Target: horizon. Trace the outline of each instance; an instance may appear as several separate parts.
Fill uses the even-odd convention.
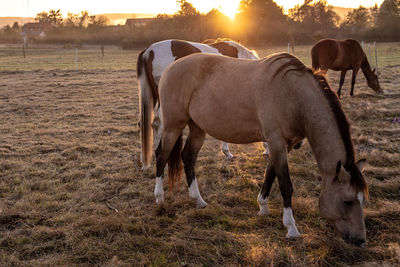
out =
[[[176,0],[149,0],[143,3],[136,0],[132,1],[128,4],[122,0],[114,0],[112,5],[108,4],[99,4],[98,1],[88,0],[84,2],[75,0],[65,1],[37,0],[33,3],[32,0],[16,0],[12,1],[4,0],[0,0],[1,8],[0,13],[0,17],[14,17],[29,18],[34,17],[41,12],[47,12],[52,9],[60,10],[64,17],[67,17],[68,13],[79,13],[85,10],[94,15],[109,14],[153,14],[154,16],[158,14],[173,14],[179,10],[179,6]],[[239,6],[240,0],[189,0],[197,10],[205,14],[214,8],[219,10],[233,19]],[[335,7],[352,8],[356,8],[361,5],[368,8],[377,4],[378,6],[382,4],[383,0],[358,0],[354,1],[342,0],[327,0],[328,4]],[[286,13],[291,8],[298,4],[302,4],[304,0],[276,0],[277,5],[282,7]],[[7,4],[1,4],[1,3],[7,1]]]

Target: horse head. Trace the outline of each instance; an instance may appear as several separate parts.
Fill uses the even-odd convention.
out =
[[[346,242],[361,246],[365,245],[366,235],[363,212],[363,204],[366,191],[351,180],[356,179],[361,179],[364,181],[361,173],[365,162],[365,160],[359,160],[355,165],[355,162],[348,172],[343,168],[340,161],[337,163],[336,172],[336,176],[327,183],[326,187],[322,190],[319,202],[319,207],[322,215],[332,222],[337,232],[342,238]],[[353,177],[355,176],[362,176],[360,177]]]
[[[367,82],[368,82],[368,86],[374,90],[375,92],[379,94],[383,94],[383,91],[380,86],[377,74],[376,75],[376,71],[375,67],[372,71],[371,76],[370,74],[369,78]]]

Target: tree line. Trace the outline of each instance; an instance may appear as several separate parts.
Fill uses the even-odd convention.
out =
[[[37,14],[35,21],[52,24],[52,26],[46,33],[46,37],[36,41],[52,43],[87,43],[120,44],[126,47],[148,44],[161,40],[175,38],[196,41],[200,41],[211,38],[226,37],[243,42],[256,45],[271,44],[281,44],[289,42],[304,43],[311,43],[322,38],[350,38],[381,41],[400,41],[400,0],[385,0],[380,6],[376,5],[371,8],[360,7],[352,10],[342,19],[325,0],[307,0],[291,9],[285,14],[283,8],[279,6],[272,0],[241,0],[237,16],[232,20],[216,9],[204,14],[199,12],[188,0],[178,0],[179,10],[174,14],[159,14],[152,20],[144,25],[134,25],[130,27],[116,26],[110,26],[106,17],[90,15],[88,11],[83,11],[79,14],[68,13],[67,17],[63,19],[59,9]],[[12,26],[7,25],[0,30],[0,42],[21,40],[21,28],[17,23]]]

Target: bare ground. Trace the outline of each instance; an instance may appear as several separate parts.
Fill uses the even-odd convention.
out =
[[[241,265],[264,266],[345,265],[360,264],[365,266],[400,265],[400,123],[392,124],[394,117],[400,117],[400,66],[382,68],[381,84],[385,91],[385,96],[375,96],[360,73],[353,98],[348,97],[349,85],[347,80],[343,93],[342,103],[352,123],[352,130],[358,158],[365,157],[368,161],[365,172],[371,195],[366,207],[367,248],[349,246],[336,237],[330,225],[321,217],[317,206],[320,187],[320,175],[308,143],[289,156],[291,177],[295,188],[293,210],[302,238],[291,242],[285,239],[286,231],[282,223],[282,202],[277,184],[273,186],[270,204],[271,214],[265,217],[257,217],[258,206],[256,200],[267,161],[262,155],[263,147],[259,144],[230,146],[236,158],[228,162],[219,151],[219,142],[209,136],[200,154],[196,169],[200,190],[209,205],[200,211],[189,198],[184,181],[177,192],[168,195],[165,209],[157,209],[154,199],[154,168],[145,172],[141,172],[139,133],[137,125],[138,113],[136,75],[133,70],[107,71],[1,71],[0,77],[0,265],[93,265],[116,266],[149,265],[156,266]],[[338,74],[330,73],[333,88],[337,88]]]

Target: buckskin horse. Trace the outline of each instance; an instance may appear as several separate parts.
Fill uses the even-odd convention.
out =
[[[354,86],[357,74],[360,68],[363,72],[369,87],[379,94],[383,93],[378,80],[378,77],[375,73],[375,69],[371,70],[368,60],[361,46],[356,40],[350,39],[342,40],[324,39],[317,42],[311,49],[312,63],[312,67],[315,69],[320,69],[326,72],[329,68],[336,71],[341,71],[340,83],[338,93],[340,99],[341,89],[343,85],[346,73],[350,68],[352,71],[352,78],[350,95],[353,96],[354,92]]]
[[[159,108],[158,86],[160,78],[165,68],[178,59],[194,53],[206,53],[224,55],[237,58],[252,59],[258,59],[256,52],[248,49],[240,44],[231,40],[225,39],[207,40],[207,44],[178,40],[166,40],[152,44],[138,55],[137,66],[137,76],[139,81],[140,103],[140,119],[139,123],[141,134],[141,141],[146,136],[147,139],[151,138],[154,129],[154,141],[157,145],[160,137],[162,126],[159,114]],[[148,149],[142,141],[142,165],[144,170],[150,166],[151,158],[143,158],[143,151]],[[228,159],[233,157],[229,150],[228,144],[222,141],[222,151]],[[150,118],[153,114],[149,112],[148,106],[156,106],[156,111],[152,122]],[[152,124],[152,129],[143,126],[143,121],[147,121],[147,123]],[[265,150],[264,154],[268,154],[268,147],[264,144]],[[146,132],[145,129],[151,129]]]
[[[366,235],[363,214],[363,203],[368,194],[367,184],[362,173],[365,160],[355,161],[355,153],[350,131],[350,126],[336,93],[332,91],[324,75],[314,73],[295,57],[284,52],[259,60],[245,60],[207,54],[196,54],[180,59],[166,69],[160,81],[159,91],[163,129],[161,140],[156,151],[156,180],[154,192],[157,205],[164,203],[163,175],[165,166],[168,162],[169,191],[173,187],[180,175],[183,161],[190,197],[195,200],[198,207],[205,207],[207,204],[200,195],[195,173],[195,165],[198,153],[204,142],[206,133],[225,142],[243,144],[262,141],[267,142],[270,150],[270,158],[265,174],[265,179],[257,200],[260,208],[258,215],[268,214],[268,197],[273,183],[277,175],[283,202],[283,223],[287,229],[287,238],[300,236],[294,220],[291,205],[293,188],[289,174],[288,163],[288,154],[296,143],[307,137],[322,175],[322,189],[319,200],[319,207],[322,215],[332,222],[338,232],[345,241],[362,246],[366,239]],[[189,125],[189,133],[183,151],[182,130]],[[145,157],[152,153],[150,149],[145,151]],[[145,138],[144,142],[151,141]]]

